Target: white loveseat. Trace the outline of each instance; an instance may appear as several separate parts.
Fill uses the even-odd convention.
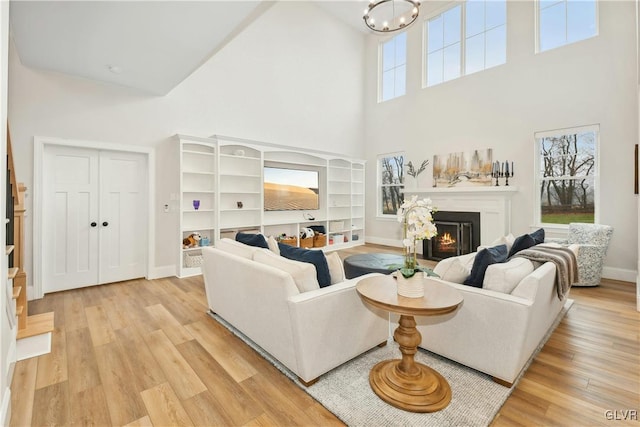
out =
[[[417,327],[422,335],[421,347],[492,376],[496,382],[509,386],[513,383],[555,321],[567,300],[558,298],[554,282],[557,269],[553,263],[547,262],[536,268],[531,263],[530,272],[519,275],[512,266],[526,260],[522,258],[513,258],[508,263],[491,265],[487,270],[484,281],[500,279],[503,283],[516,279],[509,293],[474,287],[442,280],[462,293],[464,301],[458,310],[448,315],[416,318]],[[457,263],[470,270],[476,253],[441,260],[434,270],[442,277],[448,277],[447,270]],[[573,251],[577,252],[577,247],[572,246]]]
[[[386,342],[388,334],[388,318],[386,313],[364,304],[356,293],[355,285],[361,279],[370,275],[334,284],[330,286],[301,292],[298,287],[304,281],[303,276],[309,271],[315,272],[313,265],[291,261],[270,253],[267,249],[256,248],[221,238],[217,248],[206,248],[202,250],[204,260],[203,272],[209,308],[240,331],[297,375],[306,385],[314,382],[319,376],[376,346]]]

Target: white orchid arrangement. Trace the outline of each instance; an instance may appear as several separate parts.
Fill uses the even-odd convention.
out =
[[[407,278],[411,277],[418,271],[422,271],[431,276],[437,276],[432,270],[418,265],[417,261],[416,250],[417,242],[430,239],[438,234],[437,229],[433,221],[433,213],[438,210],[433,206],[430,198],[419,199],[414,194],[409,201],[405,200],[398,210],[397,215],[398,222],[403,224],[403,243],[405,258],[404,265],[400,268],[400,272]]]

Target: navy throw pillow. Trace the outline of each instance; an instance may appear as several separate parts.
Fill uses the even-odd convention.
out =
[[[244,233],[238,232],[235,237],[235,240],[239,242],[247,245],[259,247],[268,249],[268,245],[266,239],[262,234],[258,234]]]
[[[526,234],[516,238],[509,252],[508,257],[509,258],[516,254],[518,252],[522,250],[527,249],[533,246],[544,242],[545,236],[545,232],[543,228],[541,228],[530,234]]]
[[[476,254],[470,275],[464,282],[465,285],[474,286],[472,287],[482,288],[486,270],[490,264],[505,262],[507,258],[507,248],[505,244],[500,245],[483,249]]]
[[[331,281],[328,264],[324,252],[320,250],[310,250],[296,247],[280,243],[278,243],[280,251],[280,255],[284,257],[292,260],[310,263],[314,265],[316,269],[317,278],[320,288],[331,285]]]
[[[529,234],[534,240],[535,244],[539,244],[544,243],[545,237],[545,231],[542,227],[534,232]]]

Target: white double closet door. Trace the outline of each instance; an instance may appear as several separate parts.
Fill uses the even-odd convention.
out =
[[[119,281],[146,276],[146,266],[148,206],[147,201],[147,156],[143,154],[59,146],[47,146],[44,152],[42,173],[44,177],[42,222],[43,236],[43,292],[45,293]]]

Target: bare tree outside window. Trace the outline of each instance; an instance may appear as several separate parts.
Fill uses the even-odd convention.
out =
[[[582,222],[593,223],[595,212],[595,186],[597,130],[587,129],[573,131],[565,131],[557,135],[537,138],[540,153],[540,197],[541,223],[566,224],[572,222]]]
[[[402,202],[404,197],[403,193],[404,183],[404,155],[391,155],[393,156],[379,157],[380,190],[381,212],[384,215],[395,215]]]

